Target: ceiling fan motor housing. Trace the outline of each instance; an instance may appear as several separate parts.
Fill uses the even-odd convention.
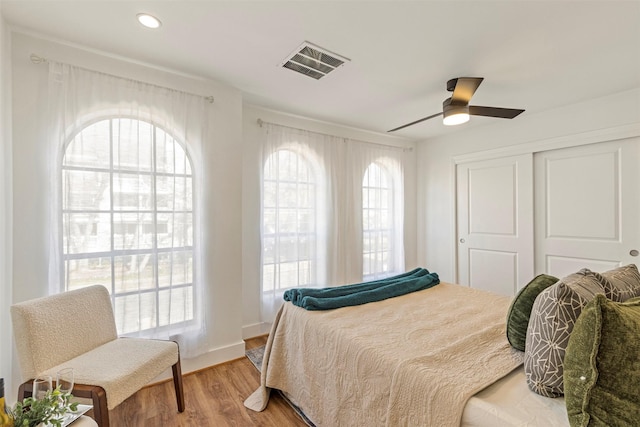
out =
[[[452,103],[452,98],[446,98],[443,103],[443,114],[445,118],[451,115],[460,114],[469,114],[469,107],[468,103]]]

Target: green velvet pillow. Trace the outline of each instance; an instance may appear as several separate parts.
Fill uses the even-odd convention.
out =
[[[597,295],[583,310],[574,327],[565,353],[564,368],[565,401],[571,426],[637,426],[640,421],[640,298],[634,298],[623,303],[608,301],[604,295]]]
[[[559,278],[544,274],[540,274],[519,291],[519,292],[512,302],[507,315],[507,327],[506,332],[509,343],[512,347],[521,351],[525,351],[526,334],[533,305],[536,298],[540,293],[557,282]]]

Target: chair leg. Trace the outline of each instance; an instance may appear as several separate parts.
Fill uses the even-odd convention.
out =
[[[99,427],[109,427],[109,413],[107,403],[106,394],[103,388],[99,387],[94,387],[92,391],[91,396],[93,403],[93,411],[95,419]]]
[[[23,383],[19,386],[18,395],[18,401],[22,401],[24,398],[32,396],[32,394],[33,380],[30,380]]]
[[[181,413],[185,411],[185,406],[183,384],[182,379],[180,359],[178,357],[178,361],[173,365],[172,364],[173,379],[176,396],[178,409]]]
[[[109,427],[109,413],[107,403],[107,399],[105,390],[99,386],[80,384],[75,384],[73,390],[73,395],[76,397],[91,399],[93,407],[93,417],[99,427]]]

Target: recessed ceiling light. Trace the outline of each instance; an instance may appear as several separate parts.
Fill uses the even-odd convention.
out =
[[[160,27],[161,23],[161,21],[157,18],[151,15],[145,13],[141,13],[137,15],[138,22],[139,21],[144,27],[155,29]]]

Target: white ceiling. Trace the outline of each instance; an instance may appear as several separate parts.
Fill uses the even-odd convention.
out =
[[[381,132],[441,111],[442,101],[449,95],[444,86],[448,79],[461,76],[485,77],[471,104],[527,109],[523,116],[640,86],[640,1],[480,1],[203,1],[101,1],[87,0],[65,1],[0,0],[1,11],[7,23],[16,27],[126,57],[225,82],[242,90],[247,103],[354,127]],[[305,40],[351,59],[348,64],[318,81],[279,67],[281,61]],[[399,136],[420,140],[456,131],[456,127],[445,127],[440,119],[433,119],[397,132]],[[134,18],[138,12],[149,12],[164,22],[159,31],[142,28]],[[473,117],[466,127],[495,124],[497,119]]]

